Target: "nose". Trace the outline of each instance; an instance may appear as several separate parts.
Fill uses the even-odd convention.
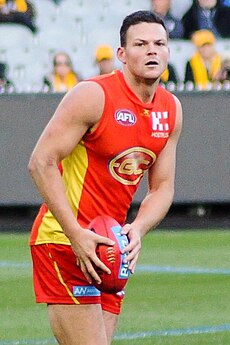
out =
[[[154,43],[150,42],[148,46],[148,55],[152,55],[157,53],[156,45]]]

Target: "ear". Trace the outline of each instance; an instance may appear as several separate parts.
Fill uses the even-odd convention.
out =
[[[126,59],[125,48],[123,47],[119,47],[117,50],[117,57],[121,63],[122,62],[124,64],[126,63]]]

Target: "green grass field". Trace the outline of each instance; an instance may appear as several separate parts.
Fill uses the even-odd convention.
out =
[[[157,231],[146,236],[143,245],[142,253],[136,273],[131,278],[127,287],[127,293],[115,339],[113,345],[120,345],[126,344],[139,345],[155,344],[160,345],[224,345],[230,344],[230,231],[189,231],[171,232]],[[45,305],[35,305],[32,287],[29,249],[27,245],[28,239],[28,234],[0,234],[0,285],[1,289],[0,308],[0,345],[53,345],[55,341],[50,330],[47,318]]]

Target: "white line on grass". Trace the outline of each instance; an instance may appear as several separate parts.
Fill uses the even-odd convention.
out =
[[[183,267],[162,266],[144,265],[139,265],[136,270],[137,272],[156,273],[170,273],[191,274],[215,274],[226,275],[230,275],[230,269],[225,269],[219,268],[215,269],[209,268],[203,268]]]
[[[164,266],[144,265],[138,265],[136,269],[136,273],[168,273],[189,274],[207,274],[226,275],[230,275],[230,269],[214,268],[205,268],[183,267]],[[30,262],[16,262],[4,261],[0,261],[0,268],[28,268],[32,267]]]
[[[165,330],[131,333],[120,333],[115,335],[114,340],[128,340],[141,339],[153,337],[158,336],[177,336],[188,335],[210,333],[217,333],[221,332],[230,331],[230,324],[223,324],[225,325],[213,326],[206,326],[190,328],[178,329]],[[29,340],[12,340],[0,341],[0,345],[39,345],[56,344],[55,339],[43,339],[37,340],[33,339]]]
[[[4,267],[9,268],[29,268],[31,267],[31,263],[29,262],[16,262],[4,261],[0,261],[0,268]]]
[[[225,324],[227,325],[211,326],[206,326],[190,328],[180,329],[165,330],[159,331],[155,331],[141,332],[130,334],[117,334],[114,338],[114,339],[119,340],[123,340],[140,339],[152,337],[157,336],[173,336],[190,335],[195,334],[214,333],[228,331],[230,331],[230,324]]]

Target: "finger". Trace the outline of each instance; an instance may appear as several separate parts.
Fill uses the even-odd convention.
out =
[[[85,264],[83,262],[79,261],[79,265],[82,272],[87,280],[89,284],[92,284],[92,278],[88,272],[87,268]]]
[[[139,255],[139,254],[130,262],[129,267],[128,267],[131,273],[134,274],[137,262]]]
[[[97,284],[101,284],[101,280],[94,267],[90,260],[87,262],[81,262],[81,269],[87,280],[90,284],[92,284],[94,280]]]
[[[139,251],[141,247],[141,242],[137,239],[132,239],[127,246],[122,249],[121,252],[123,254],[127,254],[133,251],[133,249],[137,247]]]
[[[123,254],[125,254],[130,252],[135,248],[136,244],[130,243],[125,247],[121,250],[122,255]]]
[[[106,237],[98,235],[98,238],[97,243],[104,244],[109,246],[113,246],[115,245],[115,241],[112,240]]]
[[[101,284],[101,280],[99,276],[91,263],[87,266],[87,271],[88,271],[87,273],[97,284]]]
[[[134,247],[131,251],[126,254],[124,259],[123,262],[126,263],[130,263],[135,257],[135,256],[139,254],[141,247],[139,246],[135,246],[137,247]]]
[[[96,266],[100,269],[104,271],[105,273],[110,274],[111,274],[111,272],[109,268],[96,256],[93,261]]]

